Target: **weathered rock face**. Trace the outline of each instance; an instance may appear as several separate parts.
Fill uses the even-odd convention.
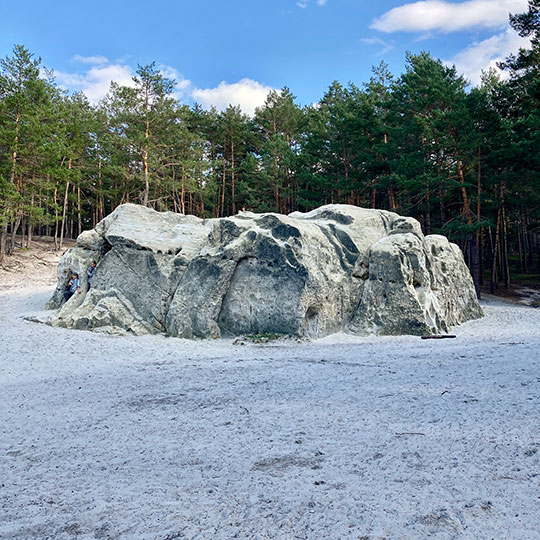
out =
[[[267,332],[317,337],[344,330],[357,334],[426,334],[446,331],[451,326],[482,315],[470,276],[459,248],[440,235],[423,236],[418,222],[391,212],[364,209],[347,205],[328,205],[307,213],[296,212],[289,215],[241,213],[233,217],[207,220],[171,213],[159,213],[141,206],[127,204],[119,207],[92,230],[79,235],[76,247],[66,253],[59,263],[57,288],[48,307],[60,307],[64,288],[73,270],[81,275],[83,294],[73,296],[52,319],[52,325],[99,330],[104,332],[141,334],[162,332],[177,337],[215,337]],[[86,270],[93,259],[98,262],[90,291],[86,292]]]

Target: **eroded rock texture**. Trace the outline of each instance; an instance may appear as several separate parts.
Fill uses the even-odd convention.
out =
[[[289,215],[241,213],[233,217],[207,220],[171,213],[160,213],[141,206],[127,204],[119,207],[92,230],[79,235],[76,246],[65,254],[58,267],[58,286],[48,306],[60,307],[63,291],[72,270],[82,276],[83,291],[63,305],[52,320],[52,325],[91,329],[105,332],[142,334],[163,332],[178,337],[220,337],[267,332],[319,337],[342,330],[358,334],[427,334],[447,331],[449,327],[482,315],[470,276],[459,248],[444,237],[436,235],[424,237],[417,221],[391,212],[365,209],[347,205],[328,205],[307,213],[296,212]],[[94,259],[98,262],[90,291],[86,292],[86,269]]]

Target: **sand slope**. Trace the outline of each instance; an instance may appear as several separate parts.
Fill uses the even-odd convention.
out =
[[[482,303],[487,317],[458,327],[455,340],[423,341],[416,337],[362,338],[340,335],[312,342],[283,342],[266,345],[234,345],[232,341],[192,341],[154,336],[139,338],[116,337],[49,327],[22,319],[42,309],[54,285],[54,265],[45,265],[36,285],[24,272],[0,276],[0,538],[16,538],[259,539],[491,538],[538,539],[540,462],[540,309],[491,301]]]

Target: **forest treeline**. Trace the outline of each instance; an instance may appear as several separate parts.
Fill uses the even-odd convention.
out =
[[[244,208],[254,211],[306,211],[327,203],[343,203],[390,210],[419,219],[425,234],[442,233],[462,247],[477,285],[489,278],[492,289],[510,282],[510,274],[540,272],[540,0],[530,0],[529,12],[509,17],[514,30],[532,39],[532,48],[507,59],[503,67],[511,77],[503,81],[492,71],[485,73],[481,85],[468,91],[465,78],[427,53],[408,54],[405,72],[394,78],[383,63],[373,69],[372,78],[362,86],[333,82],[316,105],[300,106],[288,88],[272,92],[251,118],[234,105],[221,112],[183,104],[174,99],[174,81],[165,78],[154,63],[138,67],[132,88],[112,84],[108,95],[95,107],[80,93],[69,95],[56,85],[53,77],[25,46],[15,45],[12,54],[0,61],[0,260],[13,249],[17,237],[26,245],[34,235],[52,236],[60,249],[65,237],[75,238],[81,231],[92,227],[121,203],[134,202],[165,210],[193,214],[206,218],[231,215]]]

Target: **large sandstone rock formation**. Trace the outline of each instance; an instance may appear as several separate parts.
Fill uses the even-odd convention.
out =
[[[76,248],[68,250],[58,266],[58,285],[48,307],[60,307],[64,288],[71,271],[81,273],[84,293],[74,296],[60,308],[52,320],[53,325],[110,332],[126,332],[135,334],[160,333],[181,337],[217,337],[267,332],[317,337],[343,330],[358,334],[427,334],[445,332],[452,326],[482,315],[470,276],[459,248],[444,237],[435,235],[424,237],[417,221],[391,212],[365,209],[347,205],[327,205],[308,213],[295,212],[289,215],[243,213],[227,218],[202,220],[193,216],[159,212],[140,206],[125,203],[91,230],[79,235]],[[93,259],[98,262],[90,291],[86,292],[85,271]]]

